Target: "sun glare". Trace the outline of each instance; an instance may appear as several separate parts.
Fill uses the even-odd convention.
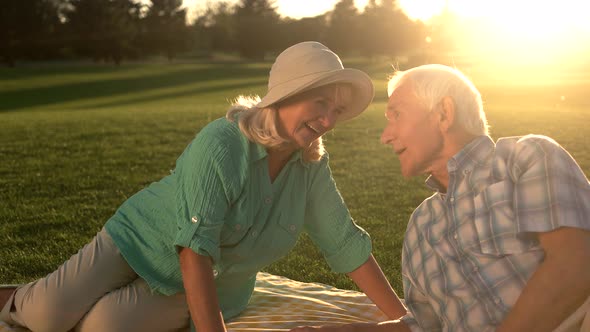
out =
[[[281,13],[287,16],[295,18],[307,17],[319,15],[332,9],[334,4],[329,1],[305,0],[291,1],[293,0],[279,0],[275,2]]]
[[[399,0],[399,4],[403,11],[412,19],[417,20],[426,21],[436,15],[440,14],[444,9],[446,5],[446,0]]]
[[[463,47],[462,51],[475,51],[490,58],[500,57],[518,62],[543,62],[554,61],[558,58],[577,56],[581,59],[590,52],[590,6],[590,2],[577,0],[497,0],[493,1],[481,0],[399,0],[400,6],[410,18],[434,23],[433,18],[445,12],[450,13],[460,21],[459,29],[454,30],[454,37]]]

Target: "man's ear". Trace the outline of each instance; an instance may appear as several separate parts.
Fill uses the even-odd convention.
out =
[[[440,120],[440,127],[443,132],[447,132],[452,128],[455,123],[455,104],[453,99],[449,96],[445,96],[441,101],[440,114],[441,115]]]

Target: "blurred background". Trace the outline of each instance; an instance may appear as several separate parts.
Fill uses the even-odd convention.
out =
[[[484,61],[492,64],[526,65],[587,64],[590,53],[590,6],[586,1],[570,0],[555,1],[509,0],[484,1],[478,0],[233,0],[225,1],[199,0],[4,0],[0,9],[0,59],[6,66],[15,66],[20,61],[89,59],[96,62],[114,62],[145,60],[158,56],[167,59],[222,59],[229,56],[252,60],[272,59],[276,53],[297,42],[317,39],[341,55],[391,59],[392,64],[459,61]]]
[[[551,136],[571,153],[587,176],[590,172],[590,137],[586,126],[590,117],[590,1],[573,0],[243,0],[221,1],[189,0],[1,0],[0,5],[0,248],[0,283],[22,283],[46,275],[88,242],[129,196],[167,175],[175,166],[176,159],[199,130],[213,120],[224,115],[232,99],[241,94],[265,94],[270,64],[281,50],[300,41],[317,40],[339,53],[345,66],[362,69],[372,77],[377,93],[369,109],[355,120],[342,124],[324,136],[333,175],[354,219],[373,236],[373,252],[397,292],[401,295],[400,255],[406,226],[413,209],[432,193],[423,185],[424,178],[403,179],[392,150],[379,143],[387,100],[386,81],[392,71],[426,63],[440,63],[456,67],[472,79],[481,91],[493,138],[533,133]],[[332,273],[309,238],[303,235],[292,254],[268,267],[265,271],[304,281],[317,281],[343,288],[356,287],[345,276]]]

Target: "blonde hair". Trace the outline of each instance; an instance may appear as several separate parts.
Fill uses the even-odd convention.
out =
[[[241,132],[251,141],[271,149],[281,148],[282,146],[286,145],[290,142],[281,136],[278,132],[276,125],[277,111],[271,106],[260,109],[255,106],[260,102],[260,96],[247,96],[239,95],[236,99],[226,114],[226,118],[230,121],[236,121],[235,117],[239,112],[238,123]],[[302,157],[305,162],[319,161],[325,153],[322,137],[319,137],[303,150]]]
[[[462,73],[458,70],[447,66],[434,64],[420,66],[404,71],[397,71],[390,79],[388,83],[388,95],[390,96],[394,90],[407,80],[413,82],[413,90],[416,95],[430,111],[446,96],[450,96],[455,104],[457,119],[458,123],[468,132],[475,135],[489,135],[489,128],[483,106],[482,98],[480,93],[471,81]]]

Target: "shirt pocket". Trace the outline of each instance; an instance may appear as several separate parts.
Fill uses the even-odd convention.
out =
[[[514,189],[514,183],[508,180],[495,183],[487,187],[474,197],[474,220],[475,228],[480,249],[482,254],[497,256],[503,256],[526,252],[530,247],[530,243],[518,237],[513,201]]]
[[[249,218],[237,218],[239,219],[226,220],[222,228],[220,238],[220,247],[225,248],[232,248],[237,246],[245,238],[253,223]]]
[[[278,217],[278,221],[273,233],[272,246],[273,256],[278,258],[288,254],[290,250],[294,247],[301,231],[302,225],[295,216],[289,215],[285,213],[281,213]]]
[[[298,236],[301,231],[302,224],[295,216],[291,216],[281,213],[278,223],[280,231],[282,231],[279,233],[290,240],[296,241]]]

